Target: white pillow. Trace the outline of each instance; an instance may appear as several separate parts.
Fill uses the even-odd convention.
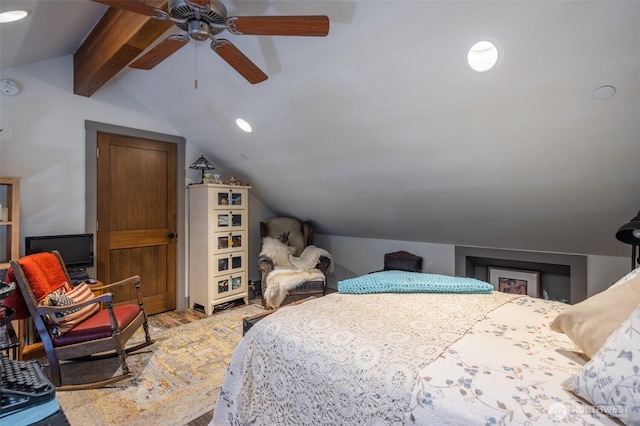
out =
[[[638,267],[627,274],[612,285],[608,289],[614,288],[630,280],[639,276],[640,276],[640,267]]]
[[[585,364],[577,375],[566,380],[562,385],[566,388],[592,404],[599,410],[619,419],[627,425],[640,425],[640,394],[639,390],[640,376],[640,304],[630,316],[606,341],[604,345],[587,364]]]
[[[607,339],[629,316],[640,304],[640,276],[623,283],[615,288],[600,292],[577,304],[568,306],[554,319],[550,326],[553,331],[564,333],[590,358],[603,346]]]

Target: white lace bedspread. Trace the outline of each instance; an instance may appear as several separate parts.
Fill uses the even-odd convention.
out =
[[[213,425],[303,425],[388,425],[546,424],[571,422],[583,424],[606,424],[611,421],[605,416],[587,410],[578,400],[560,387],[560,382],[576,372],[584,361],[572,352],[575,348],[566,336],[551,331],[547,325],[565,304],[495,292],[491,294],[379,294],[362,295],[333,294],[295,306],[285,307],[261,321],[250,330],[235,351],[214,410]]]
[[[292,307],[285,307],[261,321],[249,331],[234,353],[215,411],[214,424],[322,424],[333,425],[366,424],[401,424],[415,382],[418,367],[434,360],[488,312],[514,298],[503,293],[473,295],[437,294],[389,294],[355,295],[336,293]]]

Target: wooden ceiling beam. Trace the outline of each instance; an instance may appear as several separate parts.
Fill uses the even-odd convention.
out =
[[[163,34],[173,25],[170,21],[162,21],[143,15],[119,9],[109,8],[74,54],[74,94],[89,97],[103,86]],[[167,0],[147,0],[146,3],[167,11]]]

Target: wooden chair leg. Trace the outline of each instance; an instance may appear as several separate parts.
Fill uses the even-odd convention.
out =
[[[145,313],[145,320],[143,323],[143,327],[145,335],[145,341],[147,342],[151,342],[151,338],[149,330],[149,327],[146,315]]]
[[[115,349],[116,349],[116,353],[119,359],[123,375],[129,374],[129,368],[127,364],[127,354],[123,346],[122,342],[120,338],[120,333],[116,333],[113,337]]]
[[[53,385],[57,387],[62,384],[61,371],[59,359],[51,342],[46,340],[42,342],[46,356],[49,366],[49,370],[51,378]]]
[[[149,344],[153,343],[150,336],[148,321],[148,317],[144,308],[144,305],[142,301],[142,295],[139,290],[139,287],[137,287],[138,293],[138,303],[140,307],[140,309],[143,314],[144,319],[143,324],[143,328],[145,335],[145,341]]]
[[[58,363],[56,358],[56,360],[50,360],[49,358],[48,363],[50,365],[48,365],[52,383],[56,388],[62,385],[61,378],[61,372],[59,363]]]

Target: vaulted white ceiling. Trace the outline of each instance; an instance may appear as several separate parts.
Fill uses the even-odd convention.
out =
[[[640,210],[640,1],[224,1],[231,15],[324,14],[331,20],[328,38],[238,36],[223,34],[270,76],[266,82],[251,86],[209,49],[209,42],[192,42],[150,71],[128,69],[92,95],[96,100],[107,99],[111,84],[124,87],[136,100],[180,131],[181,135],[227,171],[252,183],[255,195],[276,212],[315,221],[319,233],[531,250],[627,256],[630,247],[615,240],[615,231]],[[0,27],[0,65],[4,69],[74,52],[106,8],[89,1],[39,1],[2,1],[2,10],[14,3],[32,4],[30,21]],[[501,53],[497,68],[485,73],[474,73],[465,62],[469,46],[484,38],[497,42]],[[601,85],[614,85],[617,93],[609,100],[595,100],[591,93]],[[248,135],[234,125],[237,116],[249,121],[255,130]]]

